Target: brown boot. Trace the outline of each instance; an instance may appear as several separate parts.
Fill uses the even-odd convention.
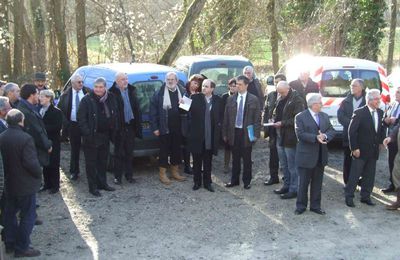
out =
[[[171,184],[171,182],[166,173],[167,168],[159,167],[159,174],[160,180],[163,184],[167,185]]]
[[[173,178],[178,181],[184,181],[186,178],[180,175],[179,172],[179,166],[177,165],[171,165],[171,170],[172,178]]]
[[[388,205],[387,204],[386,209],[389,210],[398,210],[396,209],[400,208],[400,189],[398,189],[397,192],[397,198],[396,202],[392,203],[394,204]]]
[[[228,173],[229,171],[229,166],[230,162],[231,152],[230,150],[225,150],[224,157],[224,173]]]

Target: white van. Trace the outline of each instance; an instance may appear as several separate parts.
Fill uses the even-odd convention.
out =
[[[382,101],[383,108],[390,100],[388,83],[385,69],[379,64],[368,60],[340,57],[328,57],[299,55],[287,61],[276,74],[283,74],[287,77],[287,81],[290,82],[297,79],[301,71],[309,71],[312,79],[319,84],[320,92],[323,97],[323,111],[329,115],[332,124],[335,130],[339,133],[338,137],[340,137],[343,130],[342,126],[337,119],[337,111],[342,101],[350,92],[350,82],[356,78],[360,78],[364,80],[366,89],[379,89],[382,94]]]

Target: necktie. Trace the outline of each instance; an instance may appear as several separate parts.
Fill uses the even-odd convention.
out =
[[[75,97],[75,101],[76,110],[77,112],[78,108],[80,101],[79,96],[79,92],[77,90]]]
[[[391,116],[394,117],[396,117],[397,119],[399,107],[400,104],[397,104],[396,107],[397,108],[393,111]]]
[[[319,115],[318,113],[315,113],[315,120],[318,126],[320,126],[320,122]]]
[[[241,94],[240,98],[239,107],[236,119],[236,125],[237,127],[242,128],[243,122],[243,97]]]
[[[375,116],[376,111],[374,109],[371,114],[372,114],[372,118],[375,131],[377,131],[377,127],[376,123]]]

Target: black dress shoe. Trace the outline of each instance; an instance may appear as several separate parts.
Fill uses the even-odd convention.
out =
[[[226,183],[224,186],[228,188],[235,187],[233,186],[237,186],[240,184],[236,183],[234,183],[228,182],[230,183]]]
[[[196,190],[200,189],[201,186],[199,184],[195,184],[192,188],[192,190],[196,191]]]
[[[288,199],[297,198],[297,193],[295,192],[288,192],[284,194],[281,194],[280,197],[282,199]]]
[[[101,193],[97,190],[93,190],[89,191],[89,192],[96,197],[101,197]]]
[[[207,185],[205,185],[204,188],[209,191],[211,192],[215,192],[215,191],[211,184]]]
[[[74,173],[73,172],[70,176],[70,180],[74,181],[78,180],[79,176],[78,174]]]
[[[296,209],[294,213],[297,215],[300,215],[304,213],[305,211],[305,209]]]
[[[129,176],[130,177],[126,177],[127,182],[130,183],[136,183],[136,181],[133,177]]]
[[[60,190],[56,188],[51,188],[48,193],[50,194],[54,194],[58,192]]]
[[[30,246],[27,250],[23,251],[17,251],[16,249],[14,256],[15,257],[17,258],[22,257],[34,257],[42,255],[40,251],[33,248],[30,248]]]
[[[284,194],[289,192],[289,189],[288,188],[284,188],[282,187],[281,189],[277,189],[273,191],[275,194]]]
[[[244,184],[244,189],[249,190],[251,188],[251,184],[246,184],[245,186]]]
[[[121,185],[122,183],[121,179],[117,178],[116,177],[113,181],[113,183],[117,185]]]
[[[279,179],[270,178],[269,180],[264,182],[264,185],[269,186],[274,184],[278,184],[279,183]]]
[[[395,192],[393,191],[395,191],[395,187],[391,184],[390,186],[386,188],[381,190],[383,193]]]
[[[373,203],[371,199],[364,199],[360,200],[360,202],[366,204],[370,206],[375,206],[375,205],[374,201]]]
[[[345,198],[345,202],[348,207],[355,207],[355,205],[352,198]]]
[[[36,218],[34,225],[39,226],[37,225],[42,225],[43,223],[43,221],[38,218]]]
[[[115,191],[115,188],[112,187],[108,185],[105,186],[100,189],[107,191]]]
[[[320,209],[310,209],[310,211],[320,215],[325,215],[326,213],[326,212]]]

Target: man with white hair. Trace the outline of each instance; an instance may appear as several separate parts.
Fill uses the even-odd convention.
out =
[[[243,75],[244,75],[249,79],[249,83],[247,91],[257,97],[260,103],[260,108],[263,108],[264,104],[264,96],[261,88],[261,84],[259,80],[258,79],[254,77],[254,68],[251,66],[245,66],[243,70]]]
[[[295,159],[297,140],[294,127],[294,119],[296,115],[304,110],[304,102],[301,96],[294,90],[290,88],[288,82],[284,81],[280,81],[277,85],[278,99],[273,114],[274,127],[276,128],[277,136],[277,146],[279,162],[284,174],[284,185],[279,189],[273,191],[277,194],[280,195],[282,199],[289,199],[296,198],[298,187],[298,177],[295,163]]]
[[[382,124],[383,112],[379,107],[381,98],[380,91],[376,89],[372,89],[366,94],[367,105],[355,110],[352,119],[350,123],[348,132],[350,149],[352,153],[353,159],[351,166],[349,179],[345,187],[345,201],[347,206],[351,207],[355,207],[353,200],[354,196],[354,192],[356,188],[358,180],[362,175],[361,190],[360,194],[361,198],[361,202],[371,206],[375,205],[370,198],[374,185],[376,166],[376,162],[379,157],[379,149],[385,136],[384,129]]]
[[[185,92],[183,88],[178,85],[178,78],[175,72],[168,72],[166,75],[165,84],[152,96],[150,107],[150,122],[151,128],[155,136],[159,137],[160,144],[159,161],[159,169],[160,181],[166,185],[172,184],[166,173],[168,165],[170,165],[172,178],[178,181],[182,181],[186,179],[179,174],[179,166],[182,162],[181,155],[181,144],[182,140],[181,123],[181,111],[179,105]]]
[[[74,74],[71,78],[71,86],[66,89],[61,96],[57,106],[62,112],[64,116],[63,126],[62,133],[62,137],[65,138],[69,137],[71,147],[70,164],[70,180],[77,180],[80,172],[79,167],[79,162],[81,143],[81,133],[78,124],[77,117],[77,113],[80,102],[85,95],[91,91],[83,85],[83,80],[82,76],[78,74]]]
[[[328,154],[327,143],[333,139],[335,135],[335,131],[330,123],[329,116],[325,113],[321,112],[322,104],[322,96],[318,93],[311,93],[306,96],[308,109],[296,115],[295,120],[295,129],[298,140],[296,151],[296,156],[295,161],[299,177],[299,183],[295,214],[300,215],[306,210],[308,202],[308,189],[311,182],[310,193],[310,211],[322,215],[326,214],[321,208],[321,193],[324,168],[327,164],[328,158]]]
[[[18,104],[20,96],[20,90],[19,86],[16,83],[10,82],[4,86],[4,96],[9,98],[10,106],[11,104],[12,108],[16,108]]]
[[[114,144],[114,157],[115,161],[114,176],[114,183],[120,185],[122,182],[122,176],[124,173],[126,180],[130,183],[134,184],[132,162],[135,137],[142,138],[142,127],[140,105],[137,96],[137,91],[135,87],[129,84],[127,75],[123,72],[116,72],[115,81],[109,91],[116,97],[120,121],[119,122],[119,127],[116,134]]]

